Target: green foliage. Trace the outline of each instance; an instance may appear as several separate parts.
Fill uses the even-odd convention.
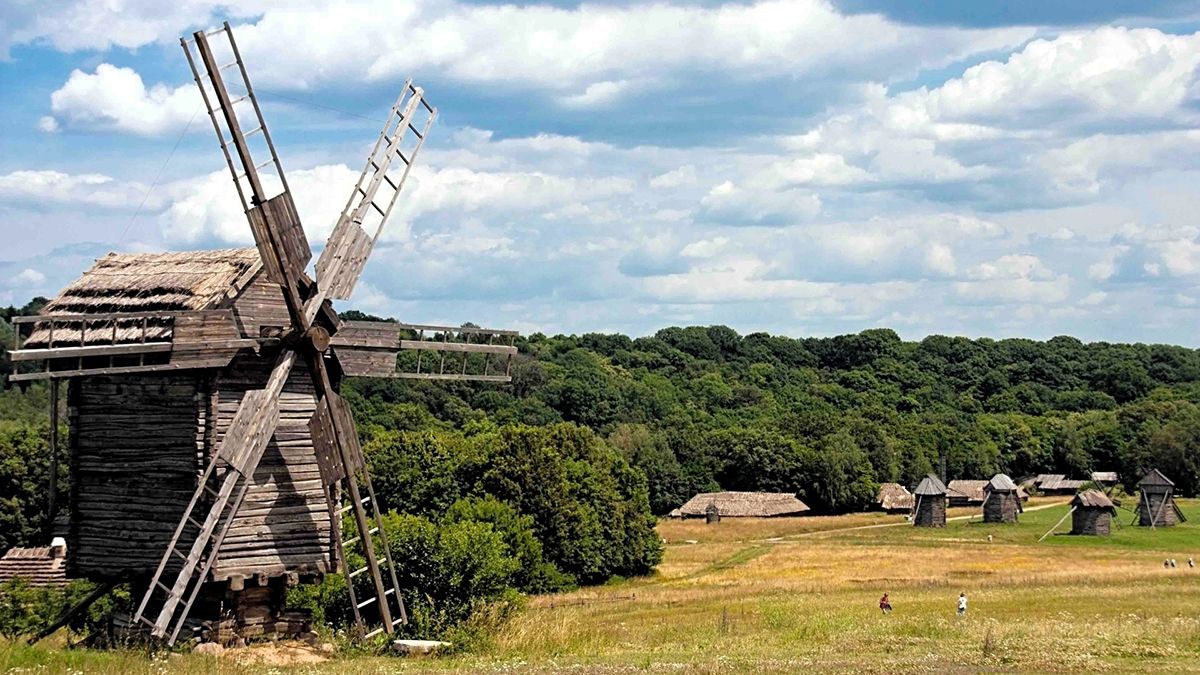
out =
[[[0,635],[11,640],[31,635],[48,626],[68,608],[73,607],[94,590],[95,586],[87,581],[75,580],[62,588],[30,585],[24,578],[18,576],[0,584]],[[119,603],[128,601],[128,588],[118,587],[103,599],[93,604],[87,612],[77,617],[67,627],[78,633],[89,633],[98,629]]]

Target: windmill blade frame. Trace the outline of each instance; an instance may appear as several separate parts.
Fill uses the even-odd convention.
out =
[[[383,626],[372,633],[391,632],[407,618],[381,516],[349,408],[332,387],[325,355],[338,320],[321,319],[323,308],[329,307],[319,270],[315,286],[303,273],[311,254],[279,160],[228,22],[211,33],[200,31],[181,42],[235,184],[268,278],[280,286],[291,325],[265,388],[249,391],[239,404],[229,431],[206,469],[140,603],[134,618],[152,627],[152,634],[174,643],[219,551],[278,421],[279,398],[298,356],[305,360],[318,407],[309,424],[335,539],[337,562],[348,568],[345,547],[359,542],[367,566],[348,575],[356,624],[365,632],[361,609],[374,602]],[[352,196],[343,218],[356,242],[364,209],[372,206],[382,218],[367,247],[355,246],[352,258],[337,254],[341,240],[335,235],[324,277],[328,285],[349,295],[397,198],[437,111],[424,101],[422,90],[408,82],[390,116],[355,190],[364,198],[351,214]],[[270,198],[257,171],[274,164],[283,191]],[[246,94],[232,99],[221,73],[236,64]],[[252,131],[243,134],[235,104],[249,100],[258,124]],[[375,595],[358,603],[352,578],[369,571]],[[208,38],[225,35],[234,61],[220,66]],[[257,165],[247,138],[258,132],[264,138],[270,159]],[[339,516],[351,510],[358,534],[348,541],[341,540]],[[171,587],[160,581],[175,556],[184,560]],[[399,182],[385,175],[393,154],[405,163]],[[385,210],[373,201],[385,180],[393,190]],[[411,121],[419,103],[430,113],[422,132]],[[215,498],[202,522],[191,515],[205,500],[206,492]],[[399,147],[411,130],[417,137],[416,147],[406,157]],[[386,584],[377,556],[375,534],[381,547],[391,587]],[[180,551],[181,542],[191,526],[197,531],[186,555]],[[153,599],[160,590],[166,594],[153,622],[145,617],[154,610]],[[207,486],[220,467],[224,468],[218,491]],[[350,498],[350,506],[340,510],[335,505],[343,490]],[[206,74],[199,72],[189,44],[195,45]],[[393,621],[389,602],[397,603],[399,618]],[[403,112],[394,130],[391,125],[403,102]],[[371,178],[364,189],[363,180],[372,168]],[[360,483],[368,490],[364,499],[359,490]]]

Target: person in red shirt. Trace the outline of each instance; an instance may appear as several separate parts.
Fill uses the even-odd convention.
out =
[[[890,602],[888,593],[885,592],[881,598],[879,602],[879,606],[883,614],[889,613],[892,609]]]

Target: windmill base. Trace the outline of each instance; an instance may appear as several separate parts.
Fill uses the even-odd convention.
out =
[[[256,640],[301,640],[315,645],[318,638],[311,612],[305,609],[288,609],[285,604],[289,585],[287,577],[263,578],[261,585],[232,584],[228,582],[212,582],[205,584],[179,634],[177,645],[191,641],[219,644],[223,647],[239,647]],[[130,614],[121,614],[113,617],[108,635],[102,637],[98,644],[124,644],[150,641],[149,630],[143,625],[134,625]],[[139,596],[135,587],[133,597]]]

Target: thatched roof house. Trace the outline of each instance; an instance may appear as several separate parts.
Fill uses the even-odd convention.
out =
[[[1093,471],[1090,475],[1090,480],[1097,485],[1102,485],[1107,487],[1115,485],[1118,481],[1118,474],[1114,471]]]
[[[983,510],[984,522],[995,523],[1017,523],[1019,513],[1023,512],[1021,496],[1021,490],[1009,476],[1001,473],[986,481],[983,489],[985,496],[982,506]]]
[[[791,493],[743,492],[725,491],[727,492],[700,493],[696,495],[678,509],[681,518],[705,517],[709,505],[715,505],[720,517],[773,517],[800,516],[811,509]]]
[[[1069,479],[1063,474],[1040,474],[1034,479],[1033,484],[1036,489],[1041,493],[1045,495],[1074,495],[1081,489],[1086,481],[1081,480]]]
[[[914,526],[923,527],[944,527],[946,520],[946,498],[947,488],[936,475],[930,474],[921,481],[913,492],[916,501],[914,506],[913,521]]]
[[[1072,527],[1071,534],[1102,536],[1108,536],[1111,532],[1111,520],[1116,514],[1115,506],[1108,496],[1098,490],[1087,490],[1076,495],[1071,502],[1073,508],[1072,515]]]
[[[974,506],[983,505],[985,498],[984,489],[988,482],[987,480],[971,480],[957,479],[951,481],[946,485],[948,502],[949,506]]]
[[[914,503],[914,497],[904,486],[898,483],[882,483],[880,487],[875,502],[876,506],[881,510],[892,513],[901,512],[907,513],[912,510]]]
[[[1138,506],[1138,517],[1139,525],[1144,526],[1163,527],[1175,525],[1180,522],[1185,522],[1186,519],[1173,498],[1174,483],[1157,469],[1152,469],[1138,483],[1140,494]]]
[[[0,583],[6,582],[16,577],[21,577],[33,586],[65,586],[68,582],[65,565],[66,557],[66,544],[62,538],[56,538],[49,547],[15,548],[8,550],[0,560]]]

